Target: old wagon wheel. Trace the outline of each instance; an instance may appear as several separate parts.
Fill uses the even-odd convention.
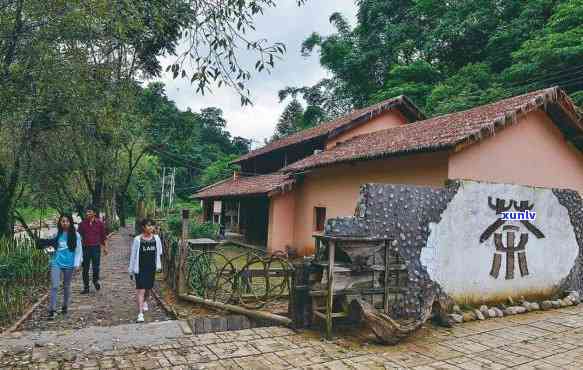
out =
[[[257,309],[264,306],[267,292],[267,285],[268,275],[265,262],[260,256],[251,253],[247,255],[247,261],[243,267],[238,272],[238,297],[237,297],[241,305],[247,308],[253,309]]]
[[[214,251],[205,251],[197,254],[191,257],[189,262],[189,283],[195,294],[203,298],[218,301],[224,303],[230,301],[234,293],[236,270],[234,266],[230,260],[222,254]]]
[[[266,280],[266,302],[277,299],[289,292],[289,279],[293,270],[293,268],[285,257],[273,254],[266,263],[266,270],[268,277]]]

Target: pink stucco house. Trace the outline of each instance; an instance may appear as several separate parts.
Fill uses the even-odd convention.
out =
[[[583,118],[564,91],[555,87],[510,98],[469,110],[427,119],[404,95],[354,112],[338,119],[287,137],[250,152],[235,161],[242,169],[232,177],[202,189],[193,196],[203,201],[205,219],[223,223],[227,229],[240,234],[250,243],[265,246],[269,252],[290,250],[302,255],[310,254],[314,244],[313,235],[322,232],[326,218],[353,215],[361,184],[369,183],[386,183],[443,186],[448,179],[466,179],[537,186],[575,189],[583,193]]]

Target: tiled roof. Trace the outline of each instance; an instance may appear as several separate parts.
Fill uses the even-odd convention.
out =
[[[490,104],[464,111],[436,117],[422,121],[417,122],[355,137],[330,149],[305,158],[290,165],[283,169],[285,173],[323,166],[335,163],[346,162],[364,159],[371,159],[410,152],[433,151],[452,148],[460,144],[471,143],[492,135],[500,128],[517,122],[520,115],[540,108],[546,109],[548,104],[560,102],[562,114],[568,116],[574,125],[571,129],[580,134],[583,130],[583,122],[566,94],[558,88],[550,88],[506,99]]]
[[[419,110],[409,99],[404,96],[400,96],[395,98],[389,99],[368,107],[354,111],[349,114],[332,121],[321,124],[313,128],[301,131],[270,143],[261,148],[252,151],[238,158],[232,163],[238,163],[269,152],[313,139],[329,135],[333,135],[336,132],[352,125],[366,122],[392,108],[398,108],[410,121],[414,121],[425,118]]]
[[[247,177],[242,176],[236,179],[232,178],[212,185],[205,188],[192,196],[195,198],[207,198],[231,196],[257,195],[280,191],[287,186],[291,186],[293,182],[288,175],[281,173],[274,173],[270,174]]]

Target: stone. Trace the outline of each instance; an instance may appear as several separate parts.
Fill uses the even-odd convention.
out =
[[[459,323],[463,323],[463,316],[459,314],[450,314],[449,317],[454,321],[452,322]]]
[[[492,309],[495,311],[496,317],[503,317],[504,315],[503,311],[499,308],[495,307]]]
[[[479,311],[486,317],[484,318],[488,318],[489,317],[488,308],[486,305],[481,305],[479,309]]]
[[[555,308],[560,308],[561,306],[561,301],[559,300],[553,300],[552,302],[551,300],[552,307]]]
[[[581,301],[581,297],[578,291],[570,291],[569,293],[568,291],[568,296],[575,305],[579,304]]]
[[[531,311],[536,311],[541,309],[539,304],[535,302],[531,302],[533,303],[530,303]]]
[[[456,304],[457,305],[453,305],[452,309],[453,313],[458,314],[462,314],[462,312],[459,306]]]
[[[475,314],[476,319],[481,321],[485,320],[485,317],[483,313],[479,310],[475,309],[474,311],[473,309],[474,316]]]
[[[475,321],[476,319],[476,317],[474,313],[472,312],[466,312],[462,315],[463,319],[463,322],[468,322]]]
[[[568,297],[566,297],[560,300],[561,304],[561,307],[565,307],[573,305],[572,304],[572,303]]]
[[[548,310],[554,307],[551,301],[550,300],[546,300],[541,302],[541,309],[544,310]]]
[[[494,308],[490,308],[489,310],[488,308],[488,316],[489,318],[493,318],[497,317],[497,314],[495,309]]]
[[[521,305],[525,308],[527,312],[528,312],[532,311],[531,304],[531,303],[527,301],[523,301]]]
[[[504,314],[507,315],[511,315],[520,314],[526,312],[526,308],[522,306],[511,306],[507,308],[504,310]]]

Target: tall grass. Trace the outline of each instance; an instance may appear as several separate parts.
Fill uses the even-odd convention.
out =
[[[19,317],[41,289],[47,286],[49,266],[47,254],[43,251],[36,248],[34,241],[23,237],[14,239],[0,239],[0,326],[4,327]]]

